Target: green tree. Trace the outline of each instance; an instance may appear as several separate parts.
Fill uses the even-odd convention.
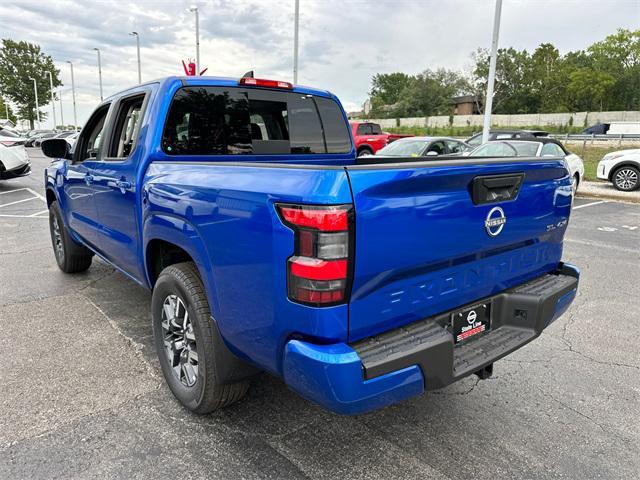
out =
[[[51,99],[49,80],[47,72],[51,72],[54,87],[62,86],[62,83],[59,78],[59,70],[55,67],[52,57],[44,54],[38,45],[22,41],[17,42],[9,39],[3,39],[0,51],[0,91],[17,106],[19,117],[29,119],[32,129],[36,118],[35,107],[35,95],[32,78],[36,79],[37,84],[38,102],[40,106],[49,103]],[[46,118],[45,114],[41,111],[40,118]]]
[[[587,68],[581,68],[571,73],[569,78],[568,91],[569,95],[572,96],[577,106],[581,109],[588,110],[603,109],[603,102],[608,92],[615,83],[614,77],[610,74],[606,72],[598,71]]]
[[[380,101],[382,105],[393,105],[399,100],[401,92],[409,85],[411,77],[405,73],[395,72],[397,73],[385,74],[376,74],[372,79],[372,87],[370,93],[371,97]]]
[[[454,71],[443,69],[435,71],[427,70],[411,78],[409,84],[402,92],[396,107],[393,112],[395,116],[416,116],[449,115],[452,110],[452,97],[470,93],[471,85],[463,75]]]

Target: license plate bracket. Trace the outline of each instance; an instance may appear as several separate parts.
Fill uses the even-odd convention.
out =
[[[454,343],[458,344],[486,331],[490,330],[491,323],[490,319],[491,303],[482,303],[456,311],[451,314],[451,326],[454,339]]]

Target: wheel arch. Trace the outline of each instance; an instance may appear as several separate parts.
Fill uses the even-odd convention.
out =
[[[615,165],[610,169],[609,176],[609,181],[613,181],[614,174],[621,168],[625,167],[626,166],[631,166],[639,170],[640,170],[640,163],[639,161],[631,160],[625,160]]]

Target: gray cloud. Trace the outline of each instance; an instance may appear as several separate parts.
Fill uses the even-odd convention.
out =
[[[236,76],[253,67],[259,75],[290,80],[292,66],[293,0],[105,0],[97,1],[67,0],[3,0],[0,4],[0,34],[5,37],[39,43],[44,51],[54,57],[67,89],[70,82],[67,60],[74,61],[79,102],[79,120],[85,120],[98,100],[98,89],[95,47],[101,48],[105,93],[110,94],[137,82],[135,43],[129,32],[138,30],[141,39],[143,80],[181,72],[180,59],[194,56],[193,14],[187,8],[193,3],[200,8],[201,48],[202,64],[214,75]],[[493,1],[459,0],[301,0],[299,82],[334,91],[350,109],[365,101],[373,74],[397,71],[416,73],[428,68],[468,69],[471,65],[470,53],[479,47],[489,47],[493,11]],[[622,27],[637,29],[640,25],[640,1],[636,0],[511,0],[504,2],[500,44],[531,49],[544,42],[553,42],[562,52],[583,48]],[[65,118],[71,118],[70,104],[65,103]],[[65,100],[70,99],[70,93],[65,91]]]

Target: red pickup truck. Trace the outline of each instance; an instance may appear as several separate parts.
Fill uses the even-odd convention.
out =
[[[393,134],[387,133],[382,131],[380,125],[372,122],[350,122],[350,124],[358,156],[373,154],[390,143],[400,138],[409,137],[414,135]]]

